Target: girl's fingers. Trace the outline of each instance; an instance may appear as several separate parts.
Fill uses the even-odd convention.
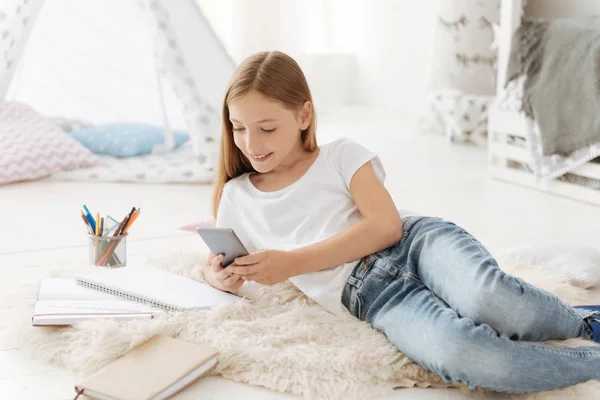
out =
[[[240,280],[240,276],[235,274],[232,274],[223,279],[223,284],[228,287],[232,286],[233,285],[239,280]]]
[[[216,256],[211,260],[211,264],[215,269],[215,271],[218,267],[222,268],[221,263],[223,260],[224,256],[221,254]]]
[[[224,269],[222,269],[216,273],[217,280],[221,281],[219,282],[224,282],[231,274],[226,270]]]
[[[216,274],[217,273],[223,270],[223,266],[221,265],[221,261],[223,261],[223,257],[224,256],[220,255],[216,257],[215,257],[211,263]]]
[[[235,294],[241,287],[244,283],[244,280],[240,279],[235,283],[228,289],[230,292]]]

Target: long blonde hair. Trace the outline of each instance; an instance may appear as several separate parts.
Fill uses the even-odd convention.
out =
[[[247,158],[236,146],[233,139],[233,126],[229,118],[229,103],[242,97],[252,90],[282,103],[288,110],[299,111],[306,101],[312,102],[312,96],[306,79],[301,69],[294,59],[281,52],[273,51],[254,54],[243,61],[234,74],[230,82],[224,99],[222,117],[222,133],[219,159],[213,197],[213,214],[216,218],[225,183],[230,180],[247,172],[256,172]],[[316,131],[316,116],[313,105],[311,123],[300,135],[306,151],[313,151],[317,150]]]

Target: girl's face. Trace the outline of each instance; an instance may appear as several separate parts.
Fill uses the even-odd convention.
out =
[[[303,147],[300,134],[302,130],[306,129],[310,122],[311,106],[308,101],[299,112],[288,110],[279,102],[269,98],[255,91],[251,91],[241,98],[228,104],[230,119],[233,126],[233,135],[235,144],[250,161],[255,170],[260,173],[265,173],[273,170],[280,165],[288,163],[303,152]]]

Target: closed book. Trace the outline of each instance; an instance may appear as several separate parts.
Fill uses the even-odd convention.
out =
[[[77,394],[100,400],[157,400],[168,399],[203,375],[217,363],[218,352],[209,346],[195,344],[165,336],[158,335],[154,337],[107,365],[96,373],[85,379],[74,387]]]

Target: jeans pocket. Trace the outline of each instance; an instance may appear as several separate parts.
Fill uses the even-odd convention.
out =
[[[377,258],[375,254],[371,254],[362,258],[359,262],[356,268],[355,274],[355,278],[362,281],[369,273],[375,262]]]
[[[354,287],[351,304],[352,304],[352,314],[359,319],[362,320],[364,319],[363,312],[363,301],[361,296],[357,288]]]
[[[362,314],[362,299],[358,293],[358,289],[355,285],[351,283],[347,283],[343,293],[342,300],[343,304],[353,316],[360,319]]]
[[[376,259],[370,269],[368,277],[369,280],[374,279],[378,281],[384,287],[385,287],[395,280],[401,272],[401,269],[388,260],[387,256],[386,258],[380,258]]]
[[[408,217],[403,220],[402,225],[403,232],[401,240],[395,244],[390,248],[396,248],[402,246],[402,245],[407,239],[410,234],[410,232],[415,225],[420,221],[429,217],[416,216],[414,217]]]

